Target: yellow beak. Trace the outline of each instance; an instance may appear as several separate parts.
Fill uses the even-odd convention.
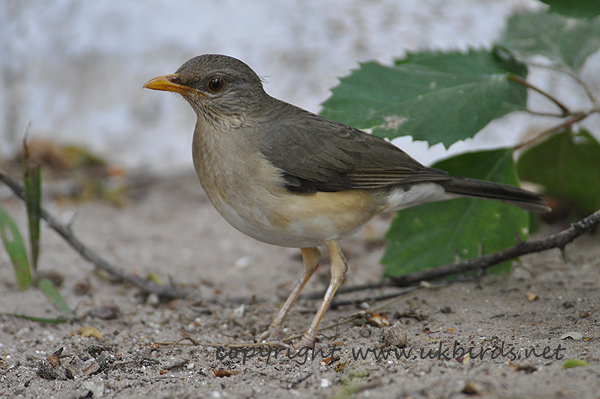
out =
[[[189,96],[193,94],[199,94],[203,96],[203,93],[199,92],[191,87],[179,84],[174,82],[177,80],[178,74],[171,74],[169,75],[165,75],[154,78],[145,83],[143,87],[150,89],[164,91],[169,91],[179,93],[185,96]]]

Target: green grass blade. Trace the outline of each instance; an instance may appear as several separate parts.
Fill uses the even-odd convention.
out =
[[[6,313],[0,312],[0,316],[11,317],[18,318],[38,322],[53,324],[58,324],[67,322],[72,319],[64,317],[52,318],[48,318],[32,316],[16,314],[12,313]]]
[[[29,231],[31,255],[31,268],[35,271],[37,268],[39,254],[40,232],[41,206],[41,168],[39,165],[35,167],[29,167],[25,165],[24,180],[27,210],[29,226]]]
[[[561,369],[565,369],[570,368],[581,366],[591,366],[586,361],[578,359],[569,359],[565,361],[561,367]]]
[[[32,284],[32,279],[31,272],[27,255],[27,250],[23,241],[22,237],[16,224],[12,218],[0,204],[0,236],[8,253],[15,270],[15,275],[21,289],[25,289]]]
[[[42,279],[38,281],[38,285],[59,310],[66,314],[73,315],[74,311],[70,308],[52,281],[48,279]]]

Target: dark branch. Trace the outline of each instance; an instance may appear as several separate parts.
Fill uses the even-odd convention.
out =
[[[147,293],[153,293],[161,297],[176,298],[181,298],[190,294],[190,292],[178,289],[177,287],[160,285],[128,273],[105,260],[86,246],[74,236],[69,226],[64,225],[59,222],[43,208],[41,210],[41,218],[45,220],[51,228],[59,234],[84,258],[109,274],[129,283],[133,284]],[[14,194],[25,202],[25,194],[24,187],[20,183],[13,179],[0,169],[0,181],[4,182],[14,193]]]
[[[403,276],[395,277],[391,277],[394,286],[399,287],[405,287],[425,280],[429,280],[469,271],[482,270],[503,262],[529,253],[538,252],[554,248],[563,248],[575,239],[587,232],[600,223],[600,210],[587,217],[573,224],[567,229],[543,239],[533,241],[521,242],[514,246],[500,251],[477,258],[468,260],[462,260],[432,269],[413,273]]]

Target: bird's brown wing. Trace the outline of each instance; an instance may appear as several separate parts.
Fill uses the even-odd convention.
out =
[[[261,130],[264,134],[261,147],[261,151],[266,158],[277,167],[283,170],[287,189],[300,192],[337,191],[352,189],[366,189],[379,188],[399,184],[409,184],[430,181],[445,181],[452,178],[445,172],[437,169],[425,167],[394,145],[380,138],[339,123],[333,122],[313,114],[307,112],[278,120],[276,124],[265,123]]]

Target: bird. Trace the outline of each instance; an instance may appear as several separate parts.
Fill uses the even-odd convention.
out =
[[[266,331],[259,336],[260,340],[278,340],[284,337],[283,321],[304,287],[316,270],[321,257],[320,247],[325,246],[330,257],[331,275],[327,290],[310,325],[295,348],[312,347],[321,321],[348,269],[347,262],[338,241],[354,233],[374,217],[385,212],[392,212],[424,203],[469,196],[504,201],[530,211],[543,212],[548,210],[541,195],[512,186],[472,179],[452,176],[442,170],[422,165],[398,147],[384,139],[320,116],[270,96],[264,89],[262,80],[245,62],[229,56],[217,54],[204,54],[188,60],[173,74],[158,76],[145,83],[144,88],[178,93],[191,105],[197,117],[192,143],[192,156],[194,167],[203,188],[214,207],[233,227],[256,240],[279,246],[301,248],[304,272]]]

